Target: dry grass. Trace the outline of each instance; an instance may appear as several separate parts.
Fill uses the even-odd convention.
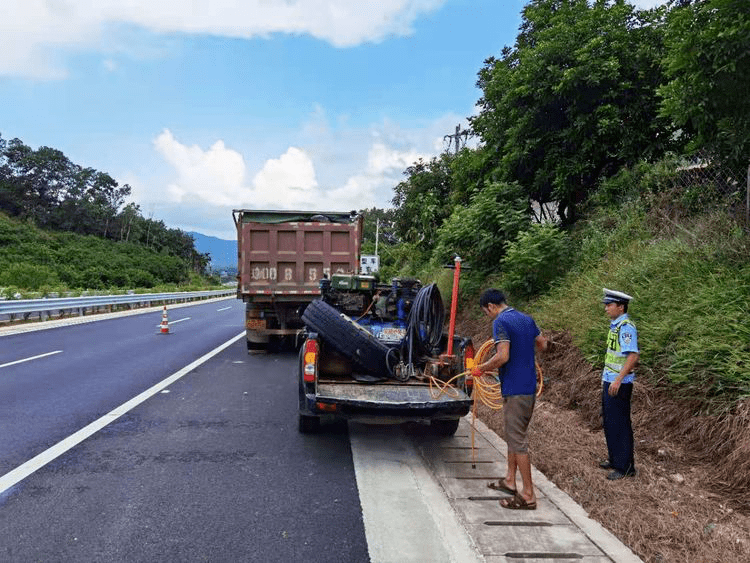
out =
[[[601,427],[599,373],[588,364],[575,347],[568,333],[547,334],[552,343],[541,362],[545,378],[545,390],[535,412],[530,437],[534,465],[587,510],[592,518],[600,522],[647,562],[681,562],[724,563],[749,561],[750,546],[750,402],[739,404],[734,413],[716,417],[694,415],[699,403],[674,401],[639,380],[634,388],[633,415],[638,475],[634,478],[611,482],[605,479],[606,472],[598,468],[598,461],[607,455]],[[461,322],[460,333],[473,335],[474,341],[481,344],[489,337],[489,323],[472,320]],[[499,412],[480,406],[477,413],[489,427],[502,435],[502,418]]]

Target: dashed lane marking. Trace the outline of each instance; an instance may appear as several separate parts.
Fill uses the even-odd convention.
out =
[[[57,354],[62,353],[62,350],[54,351],[18,360],[2,364],[0,364],[0,368],[2,368],[14,365],[53,355]]]
[[[133,398],[31,459],[4,475],[0,477],[0,495],[33,473],[122,416],[151,397],[164,389],[239,340],[245,337],[244,331],[223,344],[207,353],[175,373]]]

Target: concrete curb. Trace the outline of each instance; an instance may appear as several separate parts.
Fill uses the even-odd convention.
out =
[[[560,489],[542,473],[532,466],[532,474],[534,485],[574,523],[591,541],[616,563],[643,563],[643,561],[615,536],[599,523],[589,517],[587,512],[568,495]],[[507,458],[507,445],[500,437],[480,420],[474,419],[470,412],[466,418],[482,436]]]

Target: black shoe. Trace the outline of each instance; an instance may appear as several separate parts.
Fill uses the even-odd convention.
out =
[[[599,462],[599,467],[602,469],[610,469],[613,467],[612,466],[609,460],[603,460]]]
[[[609,480],[618,480],[627,477],[631,477],[635,476],[635,469],[624,473],[618,470],[614,470],[608,474],[606,478]]]

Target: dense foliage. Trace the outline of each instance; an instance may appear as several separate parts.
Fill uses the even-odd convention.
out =
[[[547,328],[568,328],[598,365],[606,322],[597,299],[603,286],[616,286],[637,295],[633,313],[641,326],[645,374],[684,395],[699,394],[715,407],[750,394],[750,328],[745,313],[750,305],[750,255],[745,214],[745,178],[750,160],[750,13],[744,0],[676,0],[654,10],[639,10],[623,0],[530,0],[523,9],[521,26],[513,46],[506,46],[499,57],[488,57],[479,73],[479,112],[470,121],[478,146],[413,164],[395,189],[394,230],[401,244],[385,250],[404,273],[446,280],[443,268],[456,254],[465,259],[461,293],[475,300],[476,292],[490,284],[505,288],[514,302],[534,307]]]
[[[750,11],[747,0],[696,0],[669,13],[669,24],[665,29],[668,56],[665,61],[668,80],[659,88],[663,99],[663,114],[673,120],[693,149],[710,149],[720,159],[735,169],[747,168],[750,152]]]
[[[0,211],[0,288],[6,288],[6,293],[13,294],[17,289],[44,293],[70,289],[151,288],[157,286],[182,284],[190,279],[190,273],[184,260],[176,256],[131,242],[117,242],[90,235],[80,235],[68,232],[42,230],[29,223],[10,218]]]
[[[567,226],[575,221],[577,208],[595,189],[600,179],[610,176],[622,166],[661,156],[670,147],[671,123],[658,115],[659,103],[656,88],[664,82],[660,64],[664,51],[659,12],[638,12],[628,3],[584,0],[532,0],[524,9],[520,32],[513,48],[506,47],[499,59],[489,58],[480,72],[478,85],[483,90],[479,115],[471,119],[472,126],[496,157],[500,173],[505,180],[519,182],[528,197],[542,203],[555,201],[560,220]]]
[[[128,185],[121,186],[108,174],[74,164],[60,151],[46,146],[35,150],[16,139],[7,141],[0,136],[0,211],[20,221],[15,223],[3,218],[0,236],[0,286],[7,285],[30,289],[57,284],[92,289],[103,287],[149,287],[162,283],[177,283],[187,280],[189,272],[203,273],[210,258],[196,251],[193,237],[178,229],[170,229],[161,221],[143,217],[136,203],[123,204],[132,191]],[[113,258],[108,264],[103,257],[107,253],[112,253]]]

